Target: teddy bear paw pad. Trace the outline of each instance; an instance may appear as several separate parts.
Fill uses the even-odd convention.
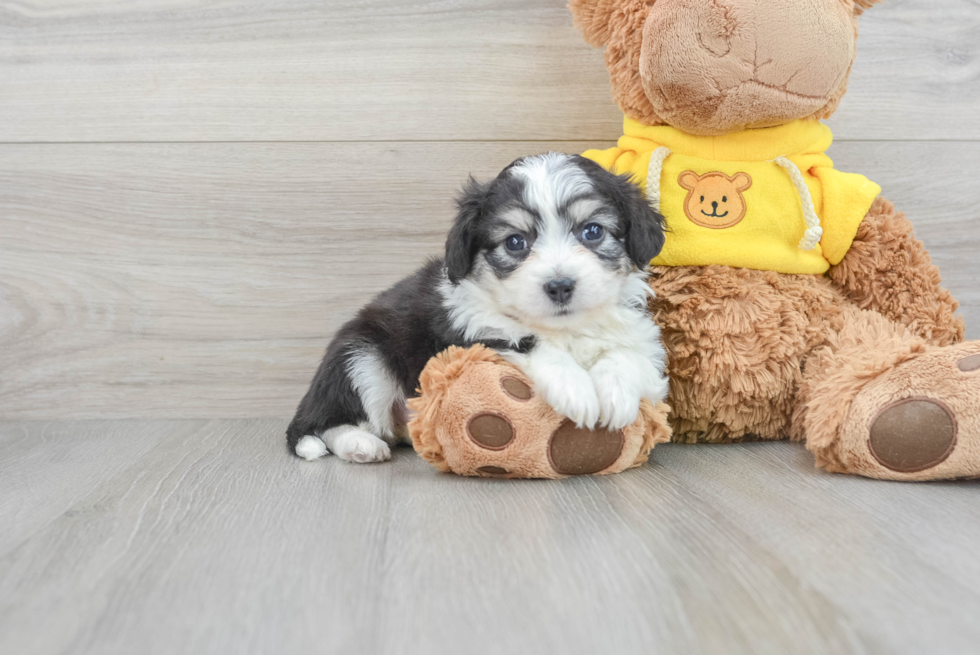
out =
[[[881,465],[896,472],[913,473],[926,470],[938,465],[947,459],[955,448],[957,433],[957,422],[953,413],[944,403],[928,398],[908,398],[891,404],[880,411],[871,424],[869,446],[872,454]]]
[[[624,436],[622,431],[594,430],[579,428],[569,420],[565,420],[552,435],[548,447],[548,458],[554,470],[563,475],[586,475],[600,472],[612,466],[620,457],[624,444]]]
[[[503,450],[514,438],[514,429],[509,420],[497,414],[489,413],[480,413],[470,419],[467,426],[467,431],[471,439],[480,447],[492,450]]]
[[[497,466],[482,466],[476,469],[477,473],[492,477],[501,477],[509,475],[510,472],[505,468]]]
[[[965,372],[969,372],[980,371],[980,354],[966,357],[960,360],[957,364],[960,371]]]
[[[533,394],[531,387],[522,381],[515,377],[510,376],[506,376],[501,379],[501,386],[507,395],[516,400],[523,401],[531,400]]]

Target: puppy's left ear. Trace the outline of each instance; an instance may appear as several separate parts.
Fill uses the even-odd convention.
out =
[[[648,202],[642,190],[634,183],[629,175],[615,175],[609,172],[593,161],[579,157],[579,163],[592,180],[597,190],[611,200],[623,222],[625,247],[628,257],[643,271],[662,250],[665,240],[665,218],[653,209]]]
[[[641,270],[645,270],[650,263],[661,251],[665,242],[665,222],[664,217],[653,209],[640,189],[627,179],[627,184],[635,189],[637,196],[636,200],[632,202],[627,218],[628,224],[626,236],[626,247],[627,253],[631,259]]]
[[[483,213],[489,185],[481,184],[471,177],[456,200],[458,210],[456,218],[447,238],[445,253],[445,262],[450,283],[456,284],[470,273],[477,253],[478,244],[477,233],[477,225]]]
[[[622,211],[627,223],[627,228],[625,242],[627,253],[631,259],[641,270],[645,270],[650,263],[661,251],[665,242],[665,218],[651,207],[642,191],[626,177],[618,177],[629,186],[632,191],[629,203]]]

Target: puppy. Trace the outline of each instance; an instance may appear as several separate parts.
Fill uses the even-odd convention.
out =
[[[372,301],[337,332],[287,431],[288,446],[298,456],[311,460],[332,452],[345,461],[374,462],[390,459],[390,446],[406,437],[406,398],[415,393],[419,375],[429,358],[451,345],[466,346],[479,342],[495,349],[529,375],[538,393],[558,412],[581,426],[619,429],[635,421],[641,399],[657,402],[666,397],[665,358],[659,331],[648,312],[645,267],[664,245],[664,223],[635,184],[582,157],[552,153],[517,160],[486,185],[471,179],[457,202],[459,212],[447,238],[444,260],[434,260]]]

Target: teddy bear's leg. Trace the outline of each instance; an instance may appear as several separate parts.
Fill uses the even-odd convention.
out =
[[[844,327],[806,360],[799,405],[794,415],[794,432],[806,440],[807,447],[815,454],[818,465],[828,470],[894,480],[950,479],[980,476],[980,341],[942,347],[929,345],[922,337],[874,312],[846,306]]]
[[[839,307],[847,303],[826,278],[812,275],[793,275],[720,266],[700,267],[656,267],[651,270],[650,285],[655,294],[650,307],[661,330],[669,364],[671,417],[675,442],[727,442],[745,439],[785,439],[790,430],[793,411],[798,405],[797,394],[802,377],[801,366],[803,359],[825,340],[830,324],[838,325]]]
[[[934,345],[948,345],[962,341],[964,337],[964,321],[955,315],[958,304],[949,291],[942,287],[940,274],[921,242],[915,239],[911,222],[888,201],[879,196],[859,227],[854,242],[842,261],[829,271],[829,277],[844,294],[861,308],[872,310],[911,329],[914,333]]]

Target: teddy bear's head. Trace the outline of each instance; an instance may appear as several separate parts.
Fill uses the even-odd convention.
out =
[[[626,115],[648,125],[669,125],[697,135],[719,135],[748,128],[769,127],[807,117],[826,118],[834,112],[845,92],[856,49],[857,19],[863,11],[884,0],[569,0],[576,23],[589,43],[604,48],[615,97]]]

